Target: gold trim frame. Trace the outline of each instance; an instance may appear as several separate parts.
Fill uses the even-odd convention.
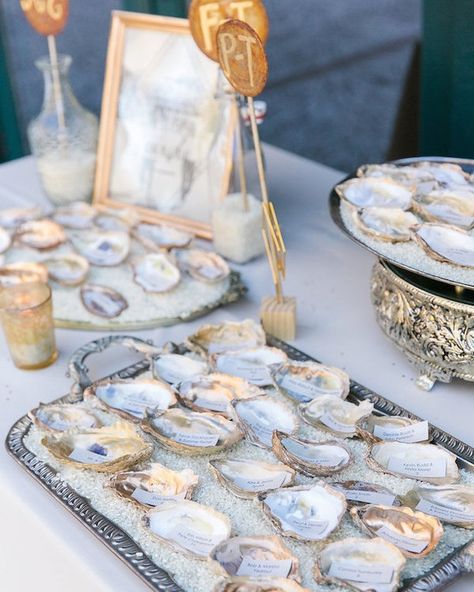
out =
[[[132,28],[190,36],[188,20],[169,17],[165,17],[122,11],[113,11],[106,64],[106,69],[102,102],[101,117],[93,201],[95,205],[114,208],[131,208],[144,220],[150,222],[165,223],[194,234],[202,238],[212,239],[210,224],[184,217],[133,204],[129,204],[112,198],[109,191],[112,172],[116,135],[117,120],[125,45],[126,30]],[[230,114],[226,134],[225,166],[220,197],[224,197],[228,191],[231,176],[233,131],[235,127],[235,118]]]

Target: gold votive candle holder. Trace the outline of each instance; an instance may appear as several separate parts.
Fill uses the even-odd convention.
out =
[[[53,363],[58,357],[55,338],[52,308],[52,294],[49,285],[45,283],[34,282],[32,283],[22,283],[10,286],[0,291],[0,313],[3,329],[12,360],[18,368],[32,370],[46,367]]]

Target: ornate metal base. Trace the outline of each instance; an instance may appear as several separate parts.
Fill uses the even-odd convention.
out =
[[[377,320],[384,333],[400,348],[421,372],[416,385],[425,390],[430,390],[437,380],[449,383],[454,376],[469,381],[474,381],[474,306],[440,296],[414,285],[392,271],[384,260],[379,260],[374,266],[372,274],[371,293]]]

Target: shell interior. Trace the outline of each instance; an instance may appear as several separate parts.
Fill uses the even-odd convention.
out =
[[[419,484],[405,495],[403,499],[404,503],[413,509],[417,510],[436,517],[444,522],[465,528],[474,529],[474,487],[471,485],[456,484],[452,485],[440,485],[440,486],[424,484]]]
[[[303,587],[294,580],[286,578],[275,577],[259,578],[250,578],[242,576],[233,576],[225,579],[218,583],[213,592],[309,592],[309,590]]]
[[[397,183],[388,177],[364,177],[362,178],[353,178],[337,186],[336,191],[339,196],[358,208],[376,207],[387,208],[398,208],[406,211],[411,205],[413,194],[410,188]]]
[[[146,246],[150,247],[171,249],[172,248],[184,248],[189,245],[193,237],[189,234],[172,227],[162,225],[146,223],[141,223],[135,229],[134,234],[138,240],[141,240]]]
[[[239,322],[228,321],[220,324],[210,325],[203,325],[192,335],[188,339],[191,347],[195,347],[209,354],[215,354],[233,350],[255,348],[265,345],[266,339],[265,334],[261,326],[250,319]]]
[[[243,378],[254,384],[261,386],[273,385],[273,374],[282,365],[287,362],[288,358],[285,352],[277,348],[263,346],[249,349],[241,349],[237,351],[230,351],[218,354],[214,354],[212,357],[216,369],[220,372]]]
[[[453,226],[431,223],[427,223],[420,226],[417,230],[414,235],[428,255],[435,259],[463,267],[474,267],[474,236],[463,230]]]
[[[368,401],[362,401],[357,405],[330,395],[323,395],[310,402],[299,406],[299,411],[303,419],[309,424],[326,430],[336,434],[341,437],[352,437],[356,432],[356,423],[373,412],[373,404]]]
[[[71,234],[71,239],[75,248],[93,265],[100,266],[116,266],[123,262],[128,256],[130,249],[130,238],[128,233],[119,231],[89,230]]]
[[[51,405],[41,405],[30,412],[33,421],[39,428],[61,432],[70,430],[74,428],[84,429],[91,428],[97,428],[102,426],[102,422],[90,411],[74,404],[53,404]]]
[[[174,252],[177,258],[180,268],[191,275],[194,279],[208,283],[216,283],[221,281],[230,275],[230,268],[223,258],[216,253],[197,249],[187,249],[185,250],[178,250]]]
[[[153,359],[153,375],[162,379],[171,384],[177,384],[199,375],[203,375],[209,373],[209,367],[206,361],[195,356],[172,353],[165,353]]]
[[[323,365],[316,362],[302,362],[290,361],[275,372],[275,380],[280,390],[298,402],[308,402],[317,397],[324,394],[330,394],[345,399],[349,392],[349,386],[350,382],[347,374],[341,370]]]
[[[145,291],[159,293],[168,291],[175,287],[180,281],[181,275],[179,270],[165,253],[151,253],[139,258],[133,262],[134,278],[135,282],[141,286]]]
[[[114,318],[119,316],[122,312],[128,308],[128,303],[120,293],[110,287],[93,284],[87,284],[82,287],[80,292],[81,300],[84,306],[91,314],[106,318]]]
[[[66,241],[66,236],[63,229],[59,224],[47,219],[37,220],[24,223],[15,231],[15,238],[24,245],[39,250],[45,250],[54,248],[60,245]]]
[[[43,261],[43,263],[47,268],[49,277],[61,284],[68,286],[74,286],[83,282],[86,278],[89,272],[89,263],[84,257],[71,253],[71,254],[50,258]]]
[[[474,194],[472,191],[458,190],[445,190],[436,190],[419,198],[416,203],[416,207],[427,220],[449,224],[468,229],[474,224]]]
[[[361,229],[366,233],[380,239],[392,242],[401,242],[410,240],[414,228],[419,224],[419,220],[413,213],[405,211],[400,208],[389,208],[371,207],[360,210],[355,213],[356,222]]]

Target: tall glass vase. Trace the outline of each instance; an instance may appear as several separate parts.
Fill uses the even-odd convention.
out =
[[[41,112],[28,126],[28,136],[32,152],[35,157],[39,174],[43,188],[50,201],[57,205],[78,201],[90,201],[92,194],[95,170],[98,132],[98,120],[96,116],[82,107],[74,95],[69,83],[68,74],[72,61],[71,56],[61,55],[58,59],[58,67],[54,68],[47,56],[35,61],[44,78],[44,97]]]

